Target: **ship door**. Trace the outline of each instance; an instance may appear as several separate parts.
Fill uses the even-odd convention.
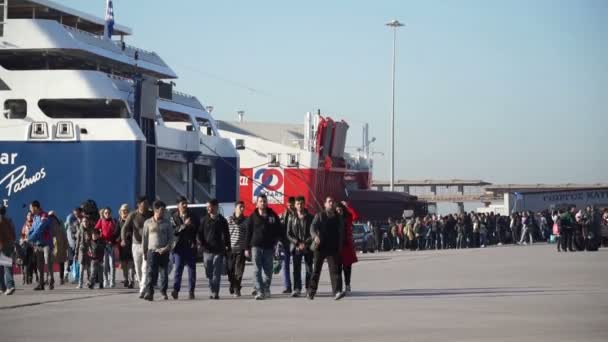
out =
[[[144,168],[143,177],[143,186],[145,191],[145,195],[150,202],[156,200],[156,172],[157,168],[156,133],[156,121],[158,90],[158,82],[155,78],[144,77],[138,79],[136,83],[135,102],[135,112],[134,119],[138,122],[143,133],[146,139],[145,144],[145,151],[142,155],[143,159],[141,164]]]
[[[7,15],[7,7],[6,0],[0,0],[0,37],[3,37],[4,29],[4,25],[6,21]]]

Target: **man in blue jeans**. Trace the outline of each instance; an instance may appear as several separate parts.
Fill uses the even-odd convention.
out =
[[[227,221],[219,212],[219,204],[216,199],[212,199],[207,202],[207,213],[209,214],[202,219],[198,234],[198,238],[204,252],[204,260],[206,272],[206,276],[209,281],[210,297],[208,298],[218,300],[219,298],[220,282],[224,263],[224,259],[227,253],[231,251],[229,227]]]
[[[279,255],[282,255],[281,260],[281,268],[283,275],[283,279],[284,289],[283,294],[291,294],[292,290],[291,275],[290,269],[291,259],[292,252],[291,254],[290,242],[287,236],[288,225],[294,216],[295,212],[295,197],[289,197],[287,210],[281,215],[281,237],[279,245]]]
[[[177,199],[177,209],[172,216],[172,223],[176,240],[172,255],[175,268],[173,292],[171,294],[174,299],[178,299],[178,294],[181,288],[181,284],[184,267],[188,267],[189,285],[189,299],[194,299],[194,293],[196,281],[196,237],[198,220],[194,214],[188,209],[188,200],[182,196]]]
[[[32,229],[30,231],[28,235],[28,240],[34,247],[35,257],[39,274],[39,279],[38,286],[33,289],[36,291],[41,291],[45,289],[45,275],[44,268],[45,266],[50,279],[49,282],[49,290],[54,290],[53,257],[53,240],[50,221],[47,213],[42,210],[40,202],[36,200],[30,203],[30,209],[33,219]]]
[[[290,250],[293,256],[293,271],[294,285],[292,297],[300,297],[302,289],[302,280],[301,271],[302,259],[305,263],[305,284],[306,294],[308,294],[310,287],[310,281],[312,273],[313,254],[310,248],[312,241],[312,237],[310,233],[310,228],[314,217],[305,209],[305,198],[301,196],[296,199],[295,205],[296,211],[293,217],[289,220],[287,228],[287,236],[291,243]]]
[[[270,289],[272,275],[274,247],[277,242],[282,236],[280,219],[272,209],[268,208],[266,195],[261,194],[256,197],[256,209],[249,218],[247,228],[247,245],[246,256],[252,258],[254,269],[255,300],[262,300],[271,296]]]
[[[16,238],[14,225],[11,219],[6,216],[6,208],[2,205],[0,208],[0,255],[12,259],[13,255],[15,242]],[[5,295],[12,295],[15,290],[15,285],[13,275],[13,268],[12,261],[11,259],[10,265],[0,266],[0,286]]]

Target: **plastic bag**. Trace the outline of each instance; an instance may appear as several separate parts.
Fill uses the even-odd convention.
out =
[[[80,274],[80,264],[74,257],[74,262],[73,262],[70,276],[72,281],[78,281]]]
[[[273,274],[279,274],[281,270],[281,261],[279,260],[274,260],[273,265]]]

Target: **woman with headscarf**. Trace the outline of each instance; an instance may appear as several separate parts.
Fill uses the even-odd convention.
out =
[[[127,232],[125,236],[125,244],[119,243],[119,259],[123,275],[123,283],[124,287],[129,288],[133,288],[135,279],[135,271],[132,252],[132,233]],[[119,231],[122,231],[124,225],[129,214],[129,208],[128,204],[122,204],[119,210],[118,223]]]
[[[344,275],[345,289],[346,294],[351,292],[351,286],[352,264],[356,263],[358,260],[354,246],[353,237],[353,222],[359,218],[352,208],[348,207],[346,202],[343,201],[337,205],[336,209],[337,213],[343,216],[345,233],[344,243],[341,254],[342,270]]]

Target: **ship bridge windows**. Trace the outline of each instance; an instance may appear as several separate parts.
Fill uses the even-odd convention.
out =
[[[24,119],[27,115],[27,102],[22,99],[7,99],[4,103],[4,117],[8,119]]]
[[[196,120],[200,128],[200,131],[205,134],[209,136],[216,136],[215,131],[214,131],[210,121],[208,119],[202,118],[198,118],[197,116]]]
[[[125,101],[114,99],[43,99],[38,102],[38,106],[44,114],[51,118],[60,119],[108,119],[129,118],[129,113]]]
[[[193,123],[190,116],[187,114],[175,111],[164,109],[159,109],[161,117],[163,121],[167,127],[173,128],[186,131],[193,131],[194,129]]]

